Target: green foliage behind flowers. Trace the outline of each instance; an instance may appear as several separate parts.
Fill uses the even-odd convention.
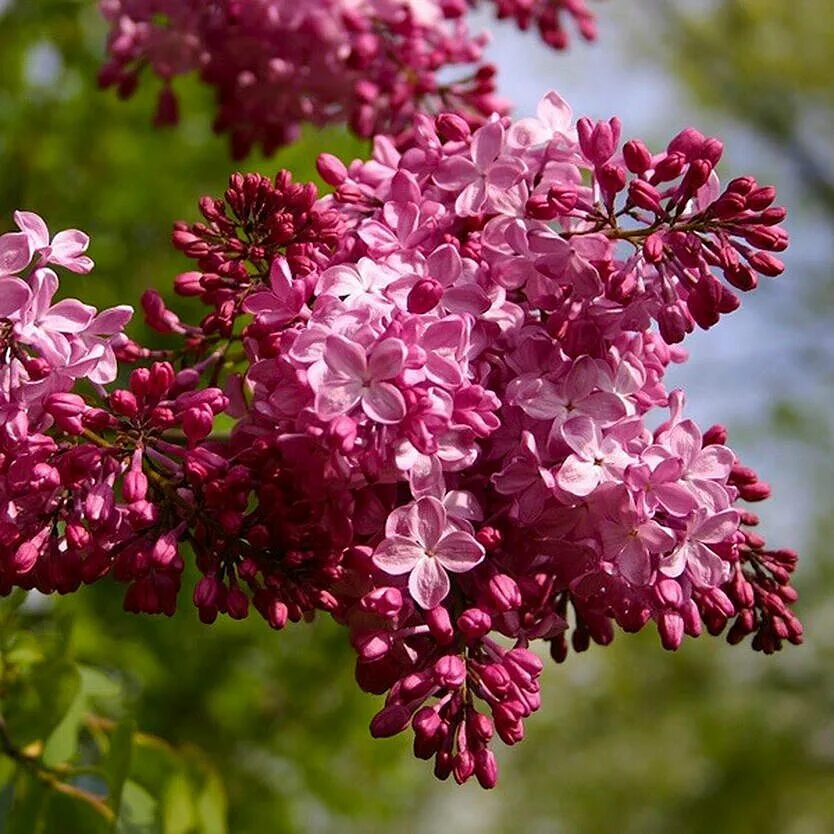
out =
[[[206,755],[193,747],[178,749],[159,738],[137,731],[125,681],[102,669],[77,662],[71,644],[68,616],[44,606],[42,599],[18,593],[0,603],[0,748],[4,756],[0,764],[0,780],[9,833],[73,831],[101,834],[177,833],[222,834],[227,831],[225,792],[219,777]]]

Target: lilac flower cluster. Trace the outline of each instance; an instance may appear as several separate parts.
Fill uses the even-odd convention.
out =
[[[408,137],[415,112],[454,110],[465,115],[474,127],[495,111],[506,111],[507,105],[495,95],[494,67],[481,61],[486,35],[473,36],[466,25],[466,13],[478,0],[333,0],[303,4],[290,0],[257,0],[245,3],[234,0],[100,0],[101,12],[109,24],[108,61],[100,71],[101,86],[114,86],[123,98],[135,91],[142,71],[147,67],[163,81],[154,122],[159,126],[178,122],[179,106],[172,84],[175,77],[195,72],[216,91],[218,107],[215,130],[230,133],[234,157],[242,158],[257,144],[267,153],[296,139],[302,123],[347,122],[360,137],[384,133]],[[535,25],[546,44],[559,49],[567,47],[566,19],[573,19],[584,39],[595,39],[595,19],[582,0],[490,0],[499,18],[513,19],[522,30]],[[452,67],[461,69],[456,80],[447,81]]]
[[[96,313],[78,302],[34,303],[45,266],[27,266],[33,256],[78,267],[82,238],[30,239],[35,223],[22,216],[23,233],[0,238],[0,257],[11,291],[2,312],[7,419],[0,431],[0,573],[5,591],[15,585],[65,592],[109,573],[127,585],[127,610],[171,613],[176,605],[184,559],[192,555],[202,576],[192,594],[202,620],[243,617],[253,608],[275,629],[325,611],[347,628],[358,657],[356,675],[362,689],[387,696],[370,729],[378,737],[413,728],[415,755],[435,762],[436,776],[494,786],[497,776],[492,737],[513,745],[524,736],[524,720],[541,706],[539,640],[555,659],[612,640],[616,629],[634,633],[653,621],[668,650],[707,630],[770,652],[803,639],[790,580],[797,555],[768,548],[754,529],[759,519],[740,503],[765,499],[770,488],[730,450],[721,425],[702,430],[685,414],[683,393],[664,386],[666,368],[687,358],[679,342],[697,326],[707,329],[739,305],[738,293],[783,270],[775,254],[788,244],[773,190],[743,176],[721,187],[715,172],[722,144],[689,128],[655,154],[637,139],[622,143],[619,122],[575,121],[568,105],[553,92],[542,100],[536,117],[514,121],[496,114],[475,131],[460,114],[416,115],[411,141],[377,135],[372,159],[349,164],[324,154],[318,170],[335,191],[324,198],[288,176],[233,175],[224,198],[201,201],[204,222],[175,225],[174,244],[196,264],[174,281],[178,294],[199,299],[208,310],[198,324],[184,323],[153,290],[142,299],[146,320],[179,344],[168,351],[150,351],[120,336],[126,313]],[[124,386],[108,388],[112,351],[125,363],[138,363]],[[60,354],[29,323],[47,318],[68,347]],[[101,359],[73,389],[73,366],[90,352]],[[27,387],[55,377],[44,390]]]
[[[214,129],[230,134],[234,157],[244,157],[257,144],[267,153],[296,139],[302,123],[347,122],[358,135],[366,138],[378,132],[405,133],[419,108],[458,110],[476,121],[507,107],[495,94],[493,66],[480,63],[486,36],[473,36],[466,27],[467,0],[325,0],[304,4],[291,0],[211,0],[101,0],[101,11],[110,25],[109,59],[99,74],[102,86],[115,86],[121,96],[131,96],[146,65],[163,81],[155,121],[160,126],[178,121],[178,104],[171,82],[177,76],[198,71],[202,80],[215,89],[218,107]],[[461,69],[456,80],[445,81],[452,67]]]

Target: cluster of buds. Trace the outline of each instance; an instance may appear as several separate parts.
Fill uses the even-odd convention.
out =
[[[275,630],[324,611],[347,629],[357,654],[356,681],[367,692],[386,695],[370,731],[386,737],[412,727],[416,756],[434,760],[436,776],[494,786],[497,776],[492,737],[514,745],[540,702],[540,644],[556,659],[654,623],[665,649],[706,630],[769,652],[803,639],[790,580],[796,554],[767,548],[745,503],[766,499],[770,489],[731,451],[721,425],[702,431],[684,412],[684,393],[665,388],[665,370],[687,358],[679,343],[696,326],[707,328],[740,304],[736,294],[783,270],[775,255],[787,242],[772,190],[745,176],[721,188],[715,171],[722,143],[689,129],[654,154],[639,139],[621,143],[619,122],[575,121],[568,105],[554,92],[542,99],[536,117],[513,121],[497,114],[475,130],[460,114],[416,115],[411,140],[377,135],[371,161],[320,157],[319,172],[335,191],[324,198],[283,171],[274,179],[234,174],[224,198],[202,200],[203,223],[175,225],[174,243],[198,267],[177,277],[175,291],[199,299],[208,310],[198,323],[184,323],[154,291],[142,299],[147,322],[176,343],[162,352],[141,348],[121,334],[128,314],[123,308],[99,313],[73,300],[51,305],[54,277],[46,263],[88,269],[79,232],[52,240],[33,215],[18,215],[21,231],[0,238],[2,426],[0,430],[0,586],[66,592],[109,573],[129,585],[124,606],[131,611],[172,613],[177,602],[184,560],[192,557],[202,576],[192,594],[203,622],[256,612]],[[138,364],[122,387],[116,383],[116,360]]]

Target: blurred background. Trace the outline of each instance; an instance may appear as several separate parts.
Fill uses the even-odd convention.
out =
[[[768,542],[802,550],[799,613],[807,626],[807,644],[770,658],[711,639],[687,641],[677,654],[663,653],[654,634],[626,636],[545,670],[542,710],[528,722],[528,738],[516,748],[499,750],[502,777],[495,791],[435,783],[425,763],[412,758],[407,737],[372,742],[366,728],[378,700],[360,693],[352,680],[352,653],[342,632],[326,621],[273,634],[259,619],[202,626],[186,598],[174,619],[126,616],[121,610],[121,590],[105,582],[62,599],[10,599],[0,606],[0,705],[11,730],[16,711],[23,737],[44,737],[44,711],[54,713],[45,755],[57,765],[102,757],[123,798],[118,822],[101,829],[133,834],[289,834],[401,832],[620,834],[826,834],[834,830],[834,559],[832,555],[834,287],[834,11],[829,0],[614,0],[598,3],[600,39],[560,55],[482,13],[476,22],[496,33],[489,54],[501,69],[502,91],[526,116],[546,89],[559,89],[579,115],[621,115],[625,132],[659,146],[688,124],[726,140],[725,176],[748,173],[776,186],[790,213],[787,275],[745,298],[742,309],[688,343],[693,359],[672,378],[688,390],[690,411],[702,424],[727,423],[735,450],[770,480],[775,497],[761,508]],[[0,0],[0,216],[6,229],[16,207],[40,212],[54,229],[78,226],[91,234],[97,268],[90,277],[67,277],[68,291],[100,306],[134,301],[149,284],[165,291],[187,264],[169,245],[170,225],[176,219],[195,219],[200,195],[221,193],[232,167],[224,140],[210,134],[211,95],[190,78],[176,82],[185,110],[179,128],[158,133],[149,126],[157,87],[149,77],[129,103],[95,89],[105,33],[92,0]],[[102,822],[1,760],[0,833],[92,834]],[[321,149],[352,158],[366,147],[338,131],[311,134],[273,159],[250,158],[242,169],[271,173],[282,166],[309,180]]]

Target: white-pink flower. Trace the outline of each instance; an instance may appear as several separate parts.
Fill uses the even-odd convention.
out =
[[[668,577],[678,577],[686,570],[696,585],[703,587],[715,587],[727,578],[728,565],[709,545],[717,544],[730,541],[738,527],[740,518],[736,510],[727,510],[714,514],[703,508],[697,511],[688,522],[686,535],[683,543],[667,556],[661,558],[660,571]]]
[[[564,461],[556,475],[556,483],[563,490],[577,496],[586,496],[595,490],[600,483],[621,479],[624,470],[633,460],[616,438],[609,436],[604,437],[598,425],[587,416],[577,416],[565,422],[561,429],[562,438],[573,451]]]
[[[408,585],[410,594],[422,608],[429,610],[437,606],[449,594],[450,582],[447,572],[464,573],[474,568],[485,558],[484,549],[470,533],[449,522],[446,509],[437,498],[425,495],[409,506],[393,511],[386,524],[386,537],[378,546],[373,556],[374,565],[390,575],[409,575]]]
[[[366,415],[376,422],[387,424],[399,423],[406,414],[406,404],[402,393],[390,380],[398,376],[403,369],[407,354],[407,348],[402,340],[391,338],[382,340],[367,354],[362,347],[340,335],[332,335],[327,338],[323,359],[327,369],[317,387],[314,407],[317,414],[324,421],[347,413],[360,404]]]
[[[89,238],[85,233],[75,229],[60,231],[50,240],[48,227],[40,216],[31,212],[17,211],[14,216],[15,222],[28,239],[32,252],[40,256],[40,265],[53,264],[81,274],[88,274],[94,267],[94,262],[85,253],[89,245]]]

